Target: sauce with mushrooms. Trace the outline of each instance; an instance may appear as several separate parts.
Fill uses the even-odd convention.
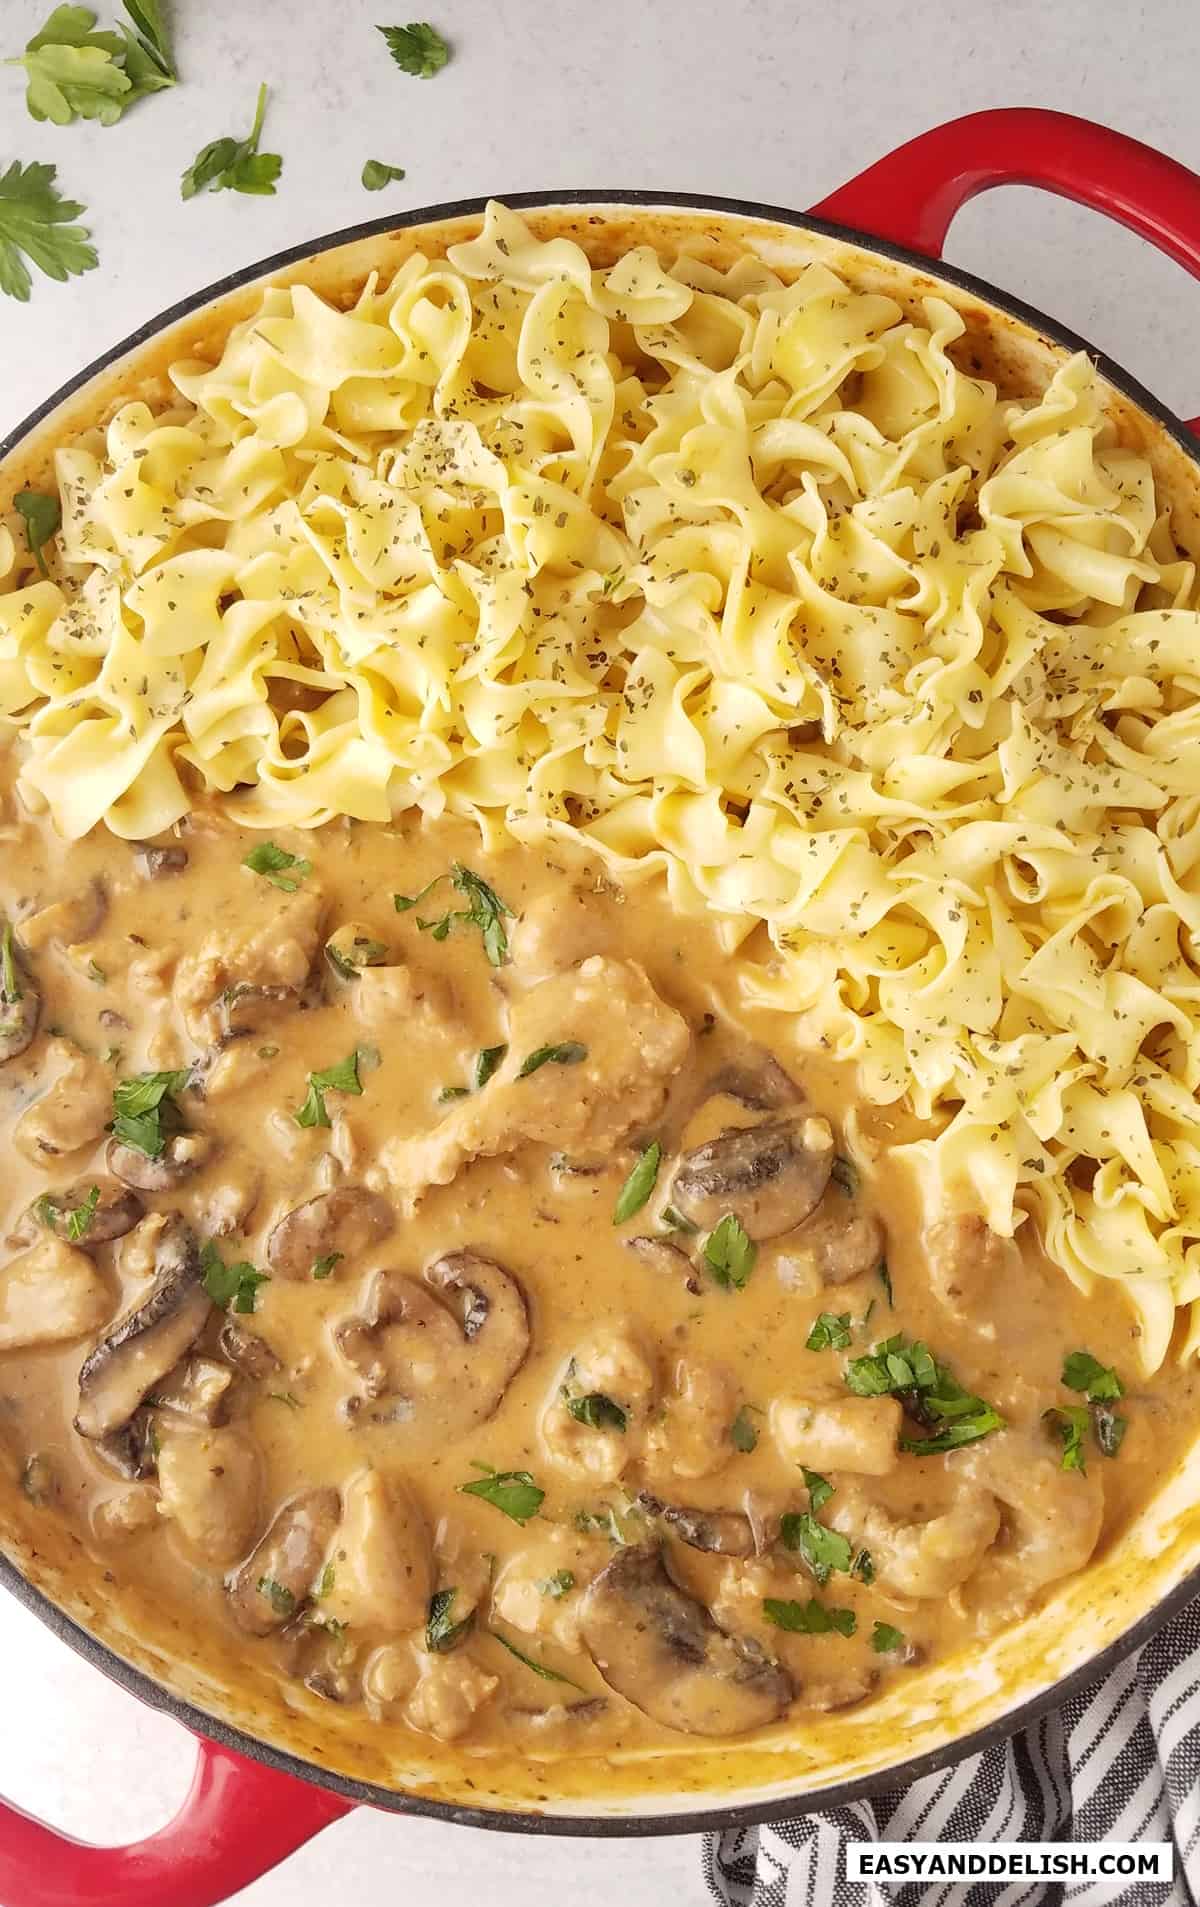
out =
[[[33,1502],[81,1530],[112,1584],[149,1586],[200,1639],[219,1630],[319,1701],[358,1704],[380,1726],[472,1745],[560,1752],[769,1731],[799,1712],[841,1709],[1013,1618],[1100,1551],[1177,1460],[1196,1418],[1195,1378],[1173,1366],[1142,1382],[1133,1325],[1117,1291],[1078,1294],[1026,1238],[1001,1241],[965,1211],[930,1209],[893,1150],[914,1129],[855,1100],[852,1071],[804,1051],[800,1030],[739,1000],[737,960],[703,921],[678,917],[654,885],[627,888],[555,845],[485,847],[457,821],[328,827],[269,843],[209,806],[167,840],[138,846],[95,835],[65,850],[42,821],[9,810],[0,875],[4,954],[0,1008],[0,1453]]]

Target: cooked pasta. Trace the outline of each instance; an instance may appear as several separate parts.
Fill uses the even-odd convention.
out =
[[[1200,1346],[1200,620],[1194,566],[1176,547],[1146,459],[1119,445],[1095,370],[1080,354],[1036,397],[1012,402],[952,360],[963,321],[932,295],[921,322],[811,263],[789,284],[749,257],[726,273],[639,247],[602,272],[568,239],[539,242],[513,212],[491,205],[480,237],[435,260],[418,255],[341,312],[303,286],[270,290],[213,363],[176,364],[177,405],[158,414],[137,401],[57,456],[64,524],[45,579],[0,530],[0,714],[25,737],[24,791],[73,839],[100,823],[131,839],[155,835],[188,810],[194,787],[236,792],[240,818],[261,827],[450,810],[491,831],[571,833],[610,858],[625,879],[665,875],[676,907],[717,912],[751,998],[795,1017],[802,1036],[857,1064],[865,1094],[880,1105],[905,1100],[929,1132],[909,1148],[913,1162],[1006,1233],[1030,1219],[1075,1282],[1122,1278],[1140,1315],[1147,1367],[1165,1356],[1178,1305],[1194,1305],[1186,1350]]]

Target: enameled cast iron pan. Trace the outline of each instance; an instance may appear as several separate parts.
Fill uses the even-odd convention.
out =
[[[198,1764],[190,1795],[171,1824],[140,1844],[114,1849],[81,1845],[0,1802],[1,1907],[214,1907],[357,1804],[494,1828],[591,1836],[686,1832],[770,1819],[902,1784],[1007,1735],[1115,1665],[1200,1590],[1200,1449],[1112,1551],[1029,1622],[980,1646],[977,1659],[930,1671],[860,1716],[827,1716],[780,1751],[683,1747],[663,1762],[631,1767],[603,1788],[582,1760],[564,1771],[527,1764],[499,1776],[463,1754],[411,1767],[396,1757],[417,1753],[340,1711],[324,1734],[247,1668],[226,1677],[173,1654],[153,1611],[109,1605],[101,1571],[70,1534],[34,1527],[17,1500],[0,1502],[0,1582],[78,1652],[143,1701],[172,1715],[197,1736]],[[508,199],[542,233],[567,230],[593,251],[700,237],[717,255],[751,247],[783,267],[817,257],[906,303],[934,290],[962,313],[986,374],[1043,383],[1064,354],[1084,347],[1099,365],[1122,436],[1147,454],[1172,508],[1176,538],[1200,558],[1200,468],[1193,432],[1102,353],[1001,290],[937,263],[950,220],[966,199],[997,184],[1034,184],[1111,214],[1200,277],[1200,177],[1127,137],[1055,112],[1021,109],[978,113],[931,130],[882,160],[805,215],[736,200],[634,191],[517,194]],[[470,200],[353,226],[234,274],[168,310],[64,385],[0,446],[0,493],[44,471],[52,445],[130,392],[145,374],[244,316],[264,280],[303,281],[330,292],[361,281],[367,269],[391,270],[416,246],[435,252],[477,227],[484,202]]]

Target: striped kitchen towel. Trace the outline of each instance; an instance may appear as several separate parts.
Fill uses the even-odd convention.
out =
[[[757,1828],[731,1830],[705,1840],[705,1873],[713,1898],[729,1907],[1115,1907],[1197,1907],[1200,1902],[1200,1602],[1191,1604],[1140,1651],[1106,1677],[1010,1740],[903,1789]],[[913,1883],[887,1887],[845,1879],[845,1849],[852,1841],[1175,1842],[1174,1882],[1137,1882],[1120,1889],[1092,1881],[943,1884]]]

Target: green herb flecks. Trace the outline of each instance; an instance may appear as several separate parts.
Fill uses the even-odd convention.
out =
[[[568,1414],[576,1421],[592,1429],[613,1429],[624,1434],[627,1427],[627,1412],[611,1398],[601,1392],[591,1392],[577,1396],[568,1396],[564,1386],[563,1398]]]
[[[817,1635],[836,1633],[844,1637],[853,1636],[857,1627],[857,1617],[852,1609],[826,1606],[814,1598],[802,1604],[798,1601],[767,1598],[763,1600],[764,1617],[778,1627],[790,1633]]]
[[[457,922],[480,930],[486,955],[491,965],[498,967],[508,959],[509,945],[503,922],[505,917],[513,918],[513,912],[488,883],[461,863],[454,862],[449,876],[437,876],[414,896],[393,894],[393,903],[397,912],[406,912],[415,907],[444,880],[449,878],[453,886],[468,902],[464,909],[448,911],[438,918],[417,919],[419,929],[430,934],[435,941],[444,941]]]
[[[472,1482],[459,1486],[461,1493],[468,1494],[487,1502],[512,1520],[522,1525],[538,1514],[546,1493],[537,1486],[531,1474],[526,1471],[499,1472],[486,1465],[477,1463],[473,1466],[485,1473]]]
[[[527,1668],[543,1679],[568,1686],[584,1694],[582,1686],[570,1678],[527,1655],[498,1631],[490,1628],[488,1634]]]
[[[538,1582],[537,1586],[541,1594],[553,1600],[560,1600],[574,1588],[575,1578],[570,1570],[560,1569],[551,1576]]]
[[[818,1513],[835,1492],[835,1488],[825,1476],[807,1468],[802,1468],[803,1480],[809,1495],[810,1508],[813,1513]]]
[[[743,1404],[739,1408],[729,1428],[729,1438],[735,1449],[744,1454],[750,1454],[757,1448],[759,1433],[755,1425],[751,1422],[749,1414],[755,1407]]]
[[[706,1240],[703,1249],[704,1260],[716,1283],[726,1290],[740,1290],[744,1288],[753,1269],[758,1249],[734,1214],[726,1212]]]
[[[364,967],[376,966],[386,963],[389,949],[384,942],[357,935],[340,945],[335,938],[328,941],[324,949],[327,960],[339,977],[348,981],[356,980]],[[307,874],[311,865],[305,861],[295,864]],[[282,881],[276,880],[276,885],[285,885]]]
[[[333,1251],[314,1260],[311,1270],[311,1277],[317,1281],[325,1280],[330,1276],[334,1268],[344,1255],[341,1251]]]
[[[296,1599],[294,1593],[269,1576],[264,1575],[257,1581],[257,1592],[268,1600],[275,1614],[282,1617],[288,1617],[294,1612]]]
[[[587,1057],[587,1047],[576,1041],[566,1041],[541,1047],[528,1054],[518,1070],[517,1079],[525,1078],[533,1074],[546,1064],[571,1065],[579,1063]]]
[[[182,1119],[173,1097],[188,1085],[191,1075],[188,1068],[130,1076],[117,1082],[113,1091],[114,1116],[109,1129],[118,1142],[155,1159],[162,1156],[168,1139],[181,1128]]]
[[[200,1258],[204,1286],[213,1302],[223,1311],[233,1310],[241,1315],[255,1312],[259,1287],[270,1280],[269,1274],[260,1273],[246,1260],[226,1265],[214,1240],[207,1240],[202,1248]]]
[[[799,1554],[820,1586],[824,1586],[832,1571],[850,1572],[852,1553],[849,1541],[839,1533],[826,1528],[809,1512],[785,1514],[781,1519],[780,1534],[784,1547]]]
[[[425,1634],[425,1646],[429,1653],[446,1653],[452,1650],[466,1637],[475,1622],[475,1609],[471,1609],[465,1617],[456,1621],[453,1616],[453,1606],[458,1594],[456,1586],[435,1591],[430,1601]]]
[[[877,1620],[874,1624],[871,1637],[871,1647],[876,1654],[894,1653],[904,1647],[906,1638],[902,1631],[890,1624]]]
[[[832,1314],[821,1311],[815,1320],[805,1341],[805,1348],[815,1353],[832,1348],[845,1349],[851,1344],[850,1314]]]
[[[294,893],[311,871],[311,862],[291,854],[270,840],[259,844],[244,857],[241,864],[285,893]]]
[[[964,1389],[922,1341],[911,1341],[899,1334],[876,1344],[871,1354],[848,1362],[844,1374],[847,1387],[858,1396],[898,1395],[907,1414],[931,1433],[921,1438],[906,1436],[899,1440],[900,1449],[918,1455],[937,1454],[969,1444],[1003,1427],[1004,1419],[989,1403]]]
[[[61,509],[58,495],[24,489],[14,494],[14,507],[23,520],[27,547],[43,577],[48,577],[49,573],[45,557],[45,546],[56,534],[61,526]]]
[[[621,1225],[643,1208],[652,1194],[657,1180],[662,1154],[661,1144],[653,1142],[644,1149],[624,1182],[614,1207],[613,1225]]]
[[[1086,1472],[1085,1439],[1091,1415],[1086,1405],[1068,1406],[1053,1406],[1044,1413],[1044,1419],[1061,1440],[1062,1445],[1061,1468],[1065,1471]]]
[[[360,1049],[356,1049],[346,1059],[329,1068],[309,1074],[307,1096],[301,1108],[292,1115],[295,1121],[300,1127],[330,1127],[332,1123],[325,1102],[325,1094],[330,1091],[337,1091],[353,1096],[361,1096],[364,1090],[359,1077]]]

